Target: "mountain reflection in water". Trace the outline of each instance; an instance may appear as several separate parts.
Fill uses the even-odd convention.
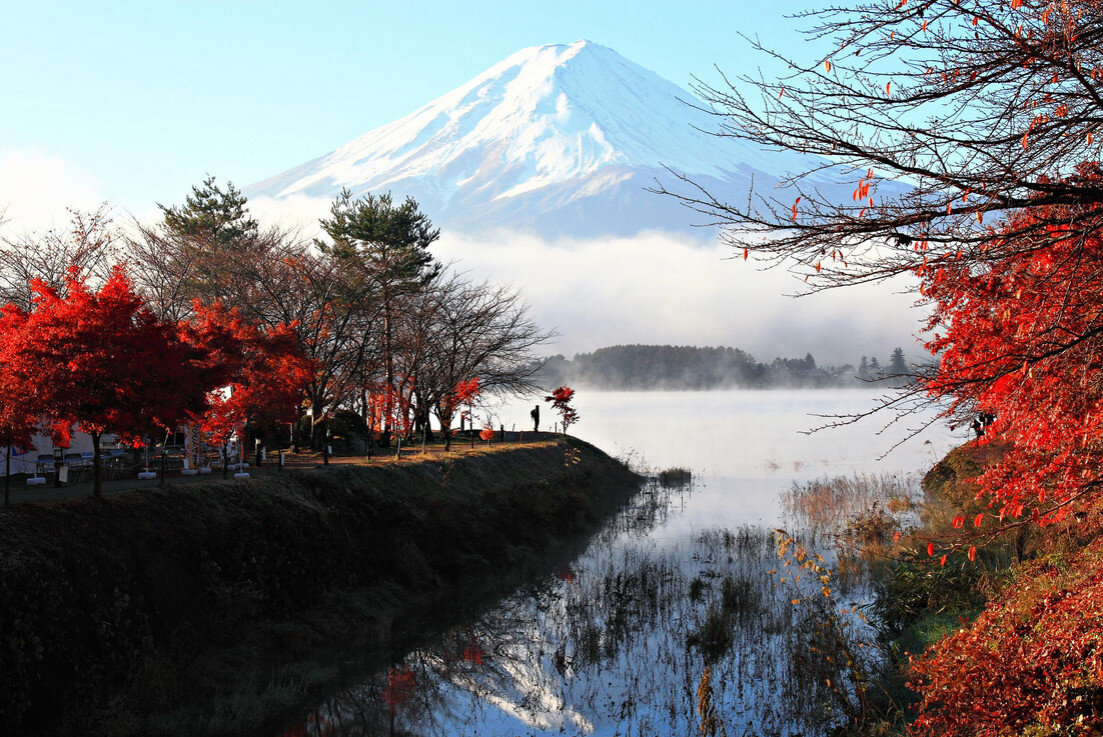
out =
[[[564,570],[528,584],[470,625],[448,628],[387,670],[329,697],[286,735],[588,735],[701,735],[701,675],[709,668],[707,700],[727,735],[822,735],[845,717],[845,703],[854,688],[849,675],[826,657],[841,647],[875,659],[874,649],[861,647],[870,633],[854,606],[871,598],[867,572],[850,565],[846,578],[832,581],[830,597],[815,574],[780,559],[773,528],[781,525],[834,566],[833,537],[822,511],[826,492],[790,468],[771,475],[758,468],[741,478],[707,475],[684,487],[665,488],[654,480],[594,538],[588,549]],[[916,476],[885,473],[893,463],[867,467],[883,475],[855,475],[853,464],[836,469],[849,474],[847,497],[866,495],[856,506],[885,503],[886,496],[915,494]],[[770,494],[775,516],[728,525],[731,516],[712,516],[719,492],[736,502],[745,494]],[[954,442],[943,432],[931,454],[943,453]],[[853,500],[836,510],[839,523],[855,511]],[[837,392],[840,405],[854,392]],[[806,485],[796,494],[793,476]],[[829,633],[823,621],[837,623]]]

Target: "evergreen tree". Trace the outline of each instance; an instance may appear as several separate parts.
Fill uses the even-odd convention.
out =
[[[878,378],[881,374],[881,367],[876,357],[871,357],[868,364],[868,378]]]
[[[163,223],[166,234],[182,240],[202,245],[205,249],[215,251],[240,250],[244,241],[257,235],[258,222],[251,218],[246,207],[247,199],[230,182],[224,191],[217,185],[215,176],[208,176],[200,187],[192,186],[192,195],[187,197],[184,205],[172,207],[157,204],[163,214]]]
[[[404,297],[416,293],[440,273],[441,266],[435,262],[427,248],[439,238],[440,232],[420,210],[416,201],[409,197],[400,205],[395,204],[390,193],[355,198],[346,188],[336,198],[331,208],[331,218],[319,221],[330,242],[315,241],[322,252],[355,273],[363,282],[362,287],[373,289],[379,298],[383,323],[382,333],[386,396],[389,402],[402,391],[396,384],[394,361],[396,322],[399,304]],[[384,428],[383,443],[388,445],[390,428],[388,423]],[[383,416],[390,418],[392,413],[386,410]]]
[[[868,361],[866,356],[862,356],[858,370],[857,375],[859,379],[869,379],[869,366]]]
[[[903,349],[897,346],[892,353],[889,363],[888,371],[891,374],[899,376],[907,373],[908,369],[904,357]]]
[[[429,246],[439,238],[440,230],[434,228],[426,215],[420,212],[417,202],[409,197],[400,205],[395,205],[389,192],[379,195],[369,194],[355,199],[347,188],[337,196],[331,208],[331,218],[319,221],[331,242],[317,242],[321,250],[339,260],[354,264],[382,287],[395,294],[416,290],[440,272],[428,250]]]
[[[250,304],[257,287],[255,278],[250,277],[242,267],[250,261],[264,258],[267,254],[262,246],[258,223],[249,215],[246,197],[229,182],[223,190],[212,176],[208,176],[199,187],[195,186],[183,205],[168,207],[158,204],[162,214],[161,228],[148,232],[150,248],[142,249],[139,262],[146,262],[147,270],[164,280],[164,275],[171,274],[177,278],[176,286],[180,291],[171,295],[183,305],[183,312],[187,312],[192,298],[208,303],[218,301],[241,309],[251,316],[255,316]]]

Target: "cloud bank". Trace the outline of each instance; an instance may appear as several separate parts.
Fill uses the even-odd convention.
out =
[[[915,339],[924,315],[913,306],[914,295],[902,293],[906,282],[857,286],[798,298],[788,296],[801,291],[804,283],[780,269],[763,270],[752,260],[733,259],[733,250],[720,244],[704,245],[689,238],[655,231],[631,237],[583,239],[545,239],[533,234],[501,232],[479,238],[445,231],[433,250],[437,257],[476,279],[509,284],[519,290],[542,326],[556,330],[559,337],[545,350],[571,355],[609,345],[638,343],[738,347],[767,362],[778,356],[799,357],[810,351],[821,364],[857,363],[862,355],[875,356],[883,363],[896,346],[903,347],[909,360],[921,358],[922,350]],[[328,216],[330,199],[299,196],[281,200],[260,197],[250,201],[251,210],[263,222],[301,228],[303,235],[316,235],[318,218]]]
[[[5,232],[19,232],[41,230],[66,224],[69,216],[65,208],[93,209],[102,204],[104,197],[96,180],[82,168],[60,156],[33,149],[0,148],[0,210],[7,221]]]
[[[507,234],[477,239],[445,234],[434,251],[444,260],[451,260],[474,277],[509,283],[521,291],[539,322],[561,334],[552,351],[569,355],[607,345],[639,343],[739,347],[763,361],[812,353],[821,364],[857,363],[862,355],[875,355],[884,363],[894,346],[903,346],[909,358],[919,358],[920,348],[914,341],[923,314],[912,306],[915,296],[899,293],[906,283],[859,286],[796,298],[786,296],[800,291],[803,283],[784,271],[758,269],[752,260],[732,259],[732,250],[719,244],[706,246],[659,232],[628,238],[546,241],[530,235]]]
[[[761,270],[752,260],[733,259],[731,249],[657,231],[624,238],[547,239],[531,234],[501,232],[488,236],[474,237],[445,232],[433,249],[437,257],[476,279],[509,284],[518,289],[541,325],[559,333],[546,352],[571,355],[609,345],[639,343],[738,347],[767,362],[777,356],[798,357],[810,351],[821,364],[856,363],[862,355],[876,356],[884,363],[894,346],[903,346],[909,359],[918,359],[922,352],[914,339],[924,315],[912,306],[914,295],[900,293],[906,283],[865,285],[796,298],[786,296],[801,291],[803,283],[781,270]],[[0,150],[0,207],[7,206],[7,232],[40,229],[67,222],[66,207],[95,208],[102,199],[93,177],[60,157],[27,150]],[[318,235],[318,219],[328,215],[330,199],[302,196],[279,200],[254,198],[249,208],[261,222],[299,230],[306,238]]]

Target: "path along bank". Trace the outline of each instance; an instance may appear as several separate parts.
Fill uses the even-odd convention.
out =
[[[242,733],[261,728],[272,713],[336,673],[308,656],[336,640],[386,647],[396,622],[449,593],[478,588],[508,570],[534,564],[559,544],[589,529],[634,493],[640,477],[594,447],[568,436],[545,442],[510,446],[420,462],[302,472],[242,482],[220,480],[110,495],[98,503],[86,498],[15,506],[0,513],[0,722],[15,732],[107,734]]]

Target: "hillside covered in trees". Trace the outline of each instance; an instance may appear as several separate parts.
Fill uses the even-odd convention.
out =
[[[657,345],[618,345],[575,355],[571,359],[558,355],[547,358],[537,377],[545,385],[569,385],[593,389],[616,390],[700,390],[734,388],[814,387],[851,386],[863,381],[882,380],[888,382],[901,382],[908,371],[902,348],[896,348],[883,364],[878,358],[862,356],[857,367],[851,364],[820,366],[810,352],[802,358],[775,358],[769,363],[759,362],[751,355],[737,348]]]

